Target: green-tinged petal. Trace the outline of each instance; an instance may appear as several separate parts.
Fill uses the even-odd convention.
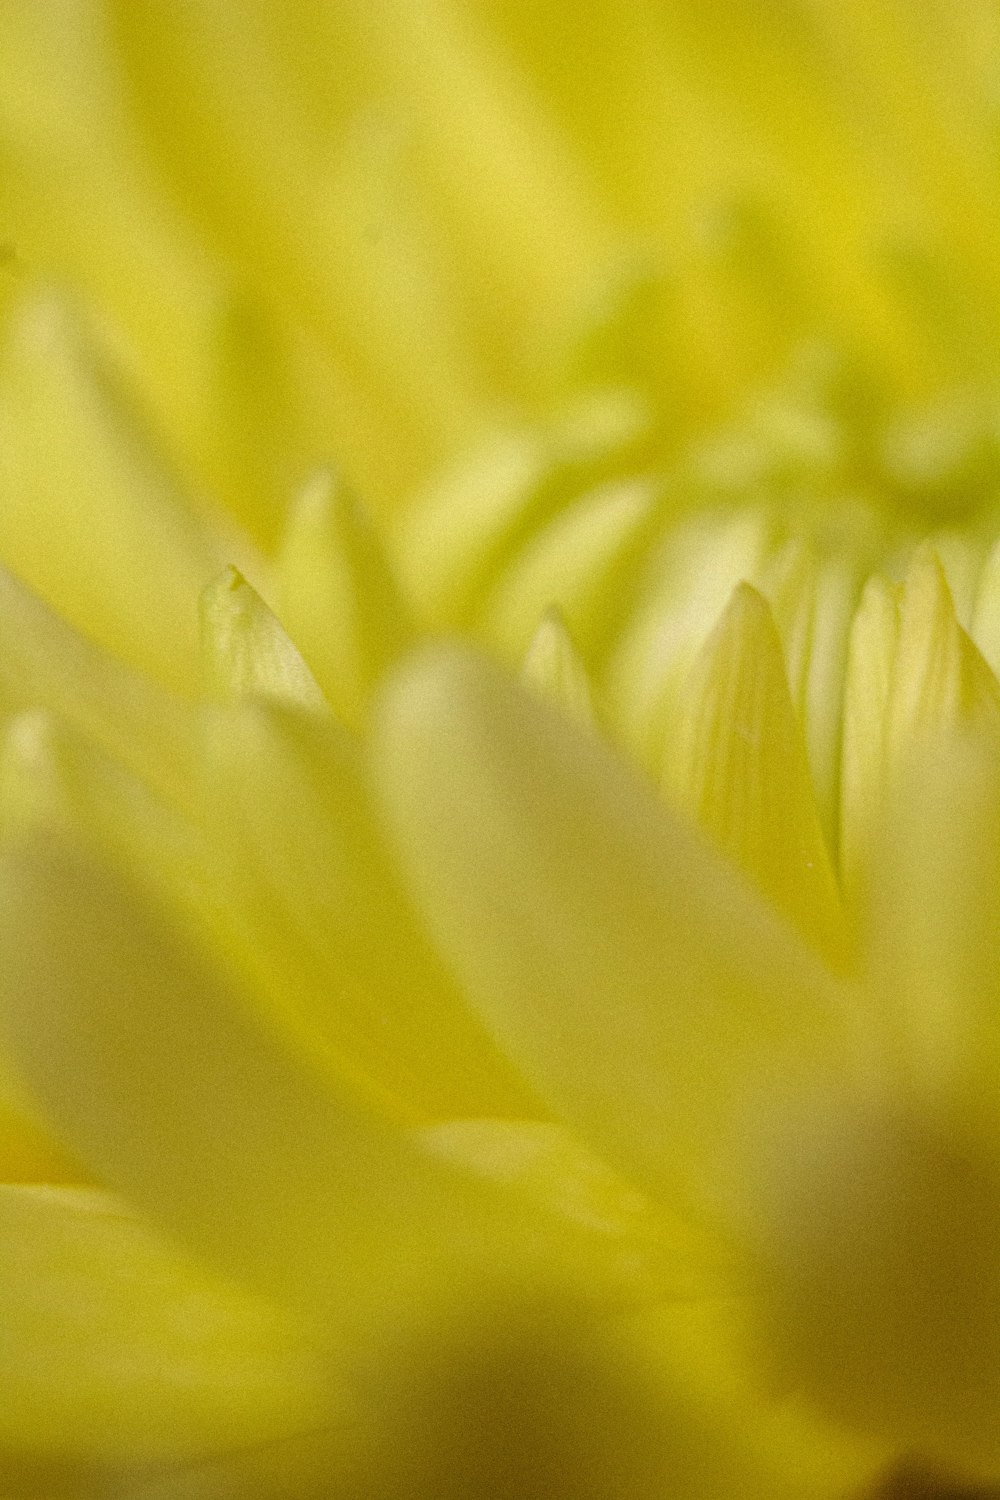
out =
[[[189,801],[194,749],[189,706],[136,671],[131,670],[72,629],[12,575],[0,567],[0,702],[5,713],[39,705],[58,714],[172,800]]]
[[[282,618],[335,712],[347,724],[358,727],[364,720],[372,687],[411,639],[415,628],[374,528],[353,494],[328,472],[322,472],[306,486],[290,516],[284,538],[280,577]]]
[[[530,1092],[467,1006],[427,941],[391,867],[362,773],[358,748],[337,725],[258,703],[217,715],[208,722],[206,809],[211,846],[220,864],[216,926],[287,1013],[306,1025],[339,1062],[384,1088],[405,1111],[434,1119],[463,1114],[521,1114],[538,1112]]]
[[[332,1422],[333,1392],[317,1354],[284,1313],[211,1276],[157,1236],[120,1202],[102,1193],[80,1189],[9,1186],[0,1188],[0,1378],[5,1396],[0,1410],[0,1455],[106,1461],[116,1466],[197,1458],[205,1451],[259,1445]]]
[[[376,1245],[387,1227],[421,1199],[421,1175],[387,1127],[370,1118],[360,1099],[337,1087],[295,1042],[234,989],[127,883],[51,838],[8,851],[3,860],[3,1026],[15,1063],[51,1117],[88,1165],[214,1260],[322,1308],[346,1259]]]
[[[977,647],[959,624],[941,564],[930,549],[920,549],[911,564],[899,601],[899,634],[886,713],[886,749],[890,772],[904,765],[912,750],[931,734],[957,730],[1000,729],[1000,686]]]
[[[545,1304],[483,1299],[475,1309],[455,1307],[423,1335],[403,1343],[396,1368],[371,1385],[367,1405],[374,1418],[368,1437],[374,1494],[416,1500],[604,1500],[618,1496],[646,1500],[684,1495],[685,1500],[819,1500],[846,1492],[810,1473],[781,1472],[779,1443],[754,1431],[750,1407],[712,1405],[690,1378],[683,1356],[665,1340],[658,1348],[642,1327],[620,1320],[597,1322],[554,1298]],[[849,1466],[833,1448],[842,1487],[858,1477],[860,1465]]]
[[[834,1091],[815,1086],[786,1108],[762,1113],[731,1156],[730,1213],[745,1248],[756,1250],[758,1270],[755,1304],[762,1341],[758,1354],[773,1378],[835,1420],[904,1454],[920,1455],[964,1481],[995,1482],[1000,1474],[996,1376],[1000,1353],[1000,1178],[995,1151],[982,1152],[946,1133],[904,1091],[884,1079],[863,1091]]]
[[[647,413],[633,393],[612,391],[581,401],[548,430],[520,432],[498,440],[435,480],[404,517],[398,531],[395,556],[409,595],[432,624],[450,628],[470,623],[482,601],[520,545],[531,537],[535,528],[559,512],[577,494],[623,464],[646,431]],[[551,598],[538,601],[526,629],[530,629]]]
[[[763,513],[750,509],[734,516],[713,514],[667,530],[661,547],[653,548],[641,597],[622,633],[609,667],[609,695],[615,715],[630,746],[655,776],[660,774],[664,739],[686,675],[738,582],[754,577],[767,550],[769,526]]]
[[[78,1183],[86,1179],[86,1172],[55,1139],[51,1130],[46,1127],[16,1081],[8,1076],[6,1065],[0,1070],[0,1183]]]
[[[236,700],[249,696],[264,696],[305,708],[322,708],[324,699],[309,668],[273,613],[237,570],[231,567],[202,591],[200,602],[201,633],[206,675],[210,689],[223,700]]]
[[[940,1125],[992,1151],[1000,1126],[1000,868],[1000,775],[990,741],[948,738],[912,765],[888,803],[871,881],[867,937],[875,1002],[887,1028],[889,1041],[909,1088]]]
[[[0,527],[0,556],[72,624],[134,666],[150,670],[171,687],[191,691],[199,684],[195,607],[199,591],[221,565],[218,543],[199,525],[163,459],[158,454],[105,359],[89,343],[67,308],[51,298],[31,301],[19,308],[9,330],[0,368],[0,475],[4,496]]]
[[[553,1121],[472,1119],[456,1119],[424,1130],[419,1137],[433,1155],[466,1167],[487,1180],[512,1185],[543,1207],[606,1237],[610,1255],[617,1244],[627,1280],[626,1258],[635,1256],[638,1248],[665,1267],[664,1294],[670,1303],[717,1297],[730,1289],[732,1275],[731,1250],[687,1220],[654,1203],[589,1150],[573,1133]]]
[[[555,607],[545,612],[531,639],[522,666],[523,679],[544,697],[557,704],[586,724],[594,723],[593,694],[586,666],[578,654],[573,638],[561,611]]]
[[[381,708],[375,771],[386,813],[415,894],[476,1007],[545,1098],[587,1129],[644,1182],[660,1188],[686,1176],[690,1192],[692,1164],[709,1160],[756,1090],[768,1091],[786,1070],[839,1067],[838,994],[820,966],[747,885],[603,745],[475,654],[444,646],[418,657],[395,679]]]
[[[843,705],[840,855],[846,883],[853,888],[865,863],[885,785],[887,716],[899,633],[899,590],[876,575],[867,582],[851,625]]]
[[[96,1173],[208,1261],[309,1310],[313,1319],[350,1328],[353,1338],[382,1318],[390,1325],[408,1300],[492,1278],[545,1287],[554,1277],[587,1298],[630,1300],[668,1284],[665,1265],[640,1245],[634,1257],[623,1256],[617,1238],[552,1208],[543,1212],[535,1195],[448,1162],[373,1108],[371,1097],[315,1056],[302,1032],[282,1025],[194,946],[136,886],[51,834],[9,845],[1,861],[2,1032],[14,1063],[60,1133]]]
[[[680,718],[666,745],[665,786],[744,870],[774,905],[829,962],[843,957],[843,933],[839,897],[820,826],[802,735],[790,698],[781,646],[769,607],[757,591],[745,584],[738,587],[718,626],[710,636],[685,687]]]
[[[972,613],[971,634],[995,674],[1000,668],[1000,541],[997,541],[989,552],[982,565]]]
[[[539,530],[509,564],[485,605],[482,623],[487,638],[504,654],[515,661],[523,654],[540,615],[554,604],[562,610],[577,638],[590,647],[602,645],[625,609],[628,597],[627,585],[648,540],[660,486],[652,480],[639,479],[604,486],[576,501],[545,528]]]

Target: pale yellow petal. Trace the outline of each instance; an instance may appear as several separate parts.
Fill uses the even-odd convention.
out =
[[[117,1466],[200,1458],[204,1451],[254,1446],[332,1422],[335,1396],[320,1358],[286,1314],[216,1279],[157,1236],[118,1200],[94,1190],[10,1186],[0,1188],[0,1377],[5,1395],[0,1411],[0,1454],[108,1461]]]
[[[712,1154],[755,1088],[767,1090],[788,1067],[839,1066],[838,995],[822,968],[765,904],[693,831],[666,810],[628,767],[598,741],[471,652],[443,647],[416,658],[390,687],[380,717],[376,768],[386,812],[417,899],[475,1006],[542,1094],[648,1184],[671,1187]]]
[[[344,1293],[339,1280],[393,1224],[398,1228],[424,1187],[414,1154],[368,1113],[360,1098],[312,1062],[302,1047],[228,983],[134,888],[57,839],[28,842],[4,854],[2,869],[3,1029],[15,1063],[57,1127],[99,1174],[213,1260],[321,1310]]]
[[[606,392],[579,401],[561,420],[540,431],[527,430],[497,439],[438,477],[421,494],[399,525],[394,554],[408,593],[430,624],[450,628],[469,623],[504,567],[537,526],[559,512],[577,494],[619,467],[645,434],[649,414],[631,392]],[[529,629],[551,599],[539,602]]]
[[[915,747],[929,736],[951,730],[1000,729],[1000,686],[977,647],[959,624],[941,565],[933,551],[921,548],[910,565],[899,602],[899,636],[893,664],[892,682],[887,707],[886,748],[890,769],[901,767]]]
[[[305,708],[322,708],[325,700],[299,651],[261,597],[232,566],[201,592],[200,609],[202,643],[206,677],[211,691],[225,701],[260,695]]]
[[[545,612],[532,637],[521,668],[524,680],[551,701],[558,704],[585,724],[594,723],[593,694],[587,669],[579,654],[562,612],[556,607]]]
[[[878,824],[879,846],[872,877],[867,937],[875,1003],[908,1088],[941,1126],[988,1147],[1000,1127],[1000,776],[990,740],[949,737],[917,759],[888,800],[888,810]]]
[[[867,582],[851,625],[843,704],[840,855],[846,885],[853,890],[862,874],[885,785],[887,718],[899,632],[899,590],[877,576]]]
[[[392,868],[370,801],[358,747],[337,725],[258,703],[219,715],[208,723],[206,811],[213,855],[219,866],[215,921],[285,1011],[307,1027],[340,1064],[374,1081],[415,1117],[436,1119],[463,1114],[524,1114],[540,1107],[467,1006],[424,934]]]
[[[645,582],[610,660],[608,690],[612,710],[626,740],[654,776],[659,776],[665,735],[687,672],[738,582],[755,576],[766,553],[769,537],[768,521],[760,511],[752,509],[733,516],[712,514],[666,530],[662,544],[651,549]]]
[[[280,570],[281,616],[336,714],[350,726],[363,723],[372,687],[413,636],[414,626],[374,527],[346,485],[328,472],[321,472],[307,484],[289,518],[284,539]]]
[[[665,745],[664,786],[706,829],[792,924],[829,962],[842,961],[844,942],[839,896],[822,833],[802,735],[790,698],[781,646],[769,607],[756,590],[743,583],[734,592],[732,600],[705,645],[684,688],[680,717]]]
[[[618,1238],[507,1182],[448,1160],[376,1108],[373,1095],[328,1066],[301,1028],[282,1025],[128,880],[53,834],[9,845],[0,862],[1,1029],[11,1058],[60,1134],[97,1174],[209,1262],[307,1310],[318,1324],[356,1341],[379,1325],[389,1328],[413,1300],[493,1280],[537,1288],[558,1284],[596,1301],[647,1298],[668,1283],[671,1257],[637,1243],[637,1254],[624,1254]]]
[[[188,798],[193,765],[193,738],[190,706],[136,671],[130,669],[71,628],[11,574],[0,568],[0,702],[5,713],[41,706],[58,714],[168,797],[183,802]]]
[[[630,576],[636,569],[656,511],[659,486],[652,480],[639,479],[605,485],[578,500],[533,537],[509,563],[485,605],[481,623],[488,639],[507,657],[516,661],[525,651],[539,616],[553,604],[562,610],[577,638],[591,648],[602,646],[623,612]]]
[[[197,594],[222,563],[217,543],[196,520],[179,486],[120,387],[119,379],[64,305],[50,297],[20,307],[9,329],[0,369],[0,482],[5,497],[0,523],[0,557],[75,626],[132,665],[150,670],[171,687],[191,691],[197,687]]]

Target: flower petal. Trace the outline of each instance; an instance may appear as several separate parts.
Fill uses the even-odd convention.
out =
[[[376,739],[376,777],[390,826],[421,907],[477,1009],[541,1093],[646,1182],[660,1189],[716,1149],[748,1089],[767,1088],[789,1065],[834,1067],[838,1055],[837,993],[829,977],[763,903],[606,748],[475,654],[442,646],[414,658],[386,691]]]
[[[364,721],[372,687],[413,636],[414,626],[376,532],[363,510],[343,484],[327,472],[321,472],[305,487],[287,525],[281,559],[281,614],[289,632],[302,651],[334,711],[347,724],[355,728]]]
[[[236,700],[245,696],[260,695],[308,708],[323,708],[324,699],[306,663],[282,626],[250,584],[232,566],[203,590],[200,601],[203,655],[210,687],[224,700]]]
[[[198,683],[195,607],[199,591],[221,565],[217,541],[198,523],[164,461],[156,454],[106,362],[89,344],[67,308],[52,299],[19,307],[10,327],[0,375],[0,480],[5,498],[0,523],[0,555],[74,625],[132,665],[151,671],[171,687],[191,691]]]
[[[351,1091],[319,1068],[290,1031],[284,1032],[176,933],[137,889],[53,836],[25,841],[6,850],[0,865],[3,1030],[17,1068],[63,1135],[97,1173],[215,1262],[276,1291],[321,1307],[348,1264],[397,1229],[411,1208],[423,1206],[426,1186],[445,1174],[420,1171],[417,1155]]]
[[[336,724],[263,703],[222,712],[208,724],[207,815],[211,847],[219,862],[217,914],[220,924],[231,916],[242,953],[288,1015],[302,1021],[343,1066],[373,1080],[417,1119],[445,1119],[455,1114],[537,1114],[538,1103],[464,1001],[421,929],[390,862],[363,777],[357,745]]]
[[[0,859],[0,1027],[16,1067],[61,1133],[97,1175],[216,1266],[309,1311],[323,1325],[332,1319],[353,1341],[380,1319],[391,1323],[412,1299],[496,1278],[536,1286],[553,1278],[597,1299],[646,1297],[669,1283],[670,1254],[624,1255],[618,1238],[512,1185],[448,1160],[372,1105],[372,1093],[347,1081],[319,1057],[304,1028],[281,1024],[179,932],[136,887],[53,834],[12,844]]]
[[[320,1359],[284,1313],[212,1277],[176,1249],[163,1243],[116,1199],[90,1189],[0,1187],[0,1380],[5,1394],[0,1410],[0,1453],[135,1463],[198,1456],[206,1449],[253,1446],[331,1421],[331,1395]]]
[[[579,654],[562,612],[556,606],[546,611],[532,636],[522,666],[522,678],[544,697],[557,704],[584,724],[594,724],[593,694],[587,669]]]
[[[843,933],[839,897],[821,829],[801,730],[795,716],[787,682],[781,645],[768,604],[749,584],[741,584],[704,648],[687,683],[679,722],[666,747],[665,784],[767,896],[829,962],[843,957]]]

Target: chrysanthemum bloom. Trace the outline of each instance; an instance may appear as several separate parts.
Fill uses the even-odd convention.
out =
[[[990,5],[588,6],[308,3],[36,3],[0,9],[0,205],[6,249],[0,409],[0,682],[6,724],[1,765],[0,1493],[457,1497],[949,1496],[1000,1481],[1000,921],[1000,598],[994,16]]]

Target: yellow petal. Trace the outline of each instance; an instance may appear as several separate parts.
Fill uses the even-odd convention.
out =
[[[188,797],[193,765],[193,738],[189,706],[141,674],[131,670],[71,628],[13,576],[0,567],[0,632],[4,641],[0,661],[0,702],[5,713],[41,706],[56,713],[168,797],[183,803]]]
[[[523,654],[539,616],[553,604],[562,610],[578,639],[592,647],[601,645],[624,609],[628,580],[648,539],[659,488],[653,481],[639,479],[606,485],[576,501],[547,527],[537,531],[519,554],[509,563],[484,608],[483,627],[487,636],[500,650],[514,660]]]
[[[586,667],[579,655],[561,610],[555,607],[545,613],[531,639],[522,667],[523,679],[551,701],[558,704],[586,725],[594,722],[593,696]]]
[[[226,701],[257,695],[308,708],[322,708],[324,699],[301,655],[269,608],[235,568],[230,567],[204,590],[201,596],[202,639],[207,679],[212,690]]]
[[[0,478],[5,498],[0,524],[0,556],[76,627],[134,666],[148,669],[171,687],[191,691],[198,685],[196,597],[221,564],[216,543],[195,519],[163,459],[156,454],[106,362],[88,343],[66,308],[50,298],[20,307],[9,331],[0,374]]]
[[[414,635],[409,613],[372,525],[355,499],[341,482],[325,471],[308,483],[290,516],[283,544],[280,578],[282,618],[335,712],[349,726],[363,723],[372,686]]]
[[[708,514],[684,525],[667,527],[662,545],[652,549],[644,588],[613,654],[609,670],[609,693],[612,709],[631,747],[654,776],[659,776],[666,730],[687,672],[739,581],[755,576],[767,551],[768,527],[763,514],[749,509],[733,517]]]
[[[906,578],[900,600],[900,624],[887,712],[886,747],[890,770],[901,767],[919,742],[941,731],[1000,727],[1000,686],[973,642],[959,624],[941,565],[933,551],[922,549],[915,557]]]
[[[468,1008],[427,941],[391,867],[370,801],[357,746],[334,724],[257,703],[218,716],[208,725],[207,814],[213,853],[221,865],[215,899],[219,924],[234,923],[229,935],[286,1012],[308,1027],[340,1063],[377,1083],[407,1112],[419,1118],[445,1118],[455,1114],[516,1114],[537,1112],[533,1097]]]
[[[408,592],[427,620],[440,628],[468,624],[508,560],[538,525],[559,512],[574,496],[622,463],[644,432],[648,413],[628,391],[603,393],[581,401],[550,428],[500,438],[439,478],[418,498],[398,529],[395,555]],[[527,629],[531,628],[551,597],[537,603]]]
[[[865,864],[885,785],[887,718],[899,632],[899,590],[877,576],[867,582],[851,625],[843,708],[840,853],[845,882],[853,889]]]
[[[333,1321],[353,1342],[380,1323],[390,1328],[412,1299],[500,1279],[538,1288],[556,1282],[597,1301],[652,1296],[669,1271],[670,1254],[626,1254],[613,1234],[488,1174],[459,1166],[376,1111],[368,1094],[316,1057],[301,1029],[282,1026],[130,883],[54,835],[9,845],[0,862],[1,1029],[12,1060],[57,1129],[98,1176],[214,1265],[307,1310],[325,1328]]]
[[[186,1460],[210,1450],[256,1446],[332,1421],[333,1395],[319,1358],[285,1314],[212,1277],[177,1250],[161,1241],[117,1200],[96,1191],[8,1186],[0,1188],[0,1376],[5,1394],[0,1413],[0,1453],[110,1462],[119,1465]]]
[[[543,1096],[645,1182],[662,1189],[716,1149],[753,1078],[763,1089],[789,1064],[837,1066],[837,996],[821,967],[746,884],[594,737],[527,693],[484,659],[454,647],[420,655],[395,679],[382,706],[376,756],[377,780],[393,833],[418,900],[476,1008]]]
[[[768,604],[748,584],[739,585],[715,631],[710,636],[685,687],[680,720],[666,744],[665,785],[743,869],[776,907],[828,961],[844,957],[839,897],[820,826],[802,735],[789,694],[781,645]]]
[[[990,741],[948,737],[911,767],[890,799],[872,875],[867,937],[876,1003],[907,1088],[939,1125],[990,1149],[1000,1127],[1000,908],[996,899],[1000,872],[1000,774]]]
[[[3,856],[3,1025],[15,1064],[59,1130],[96,1172],[216,1262],[322,1310],[349,1260],[378,1241],[390,1221],[397,1228],[423,1186],[415,1155],[370,1115],[358,1097],[316,1066],[300,1045],[238,992],[132,887],[58,839],[26,841]]]

